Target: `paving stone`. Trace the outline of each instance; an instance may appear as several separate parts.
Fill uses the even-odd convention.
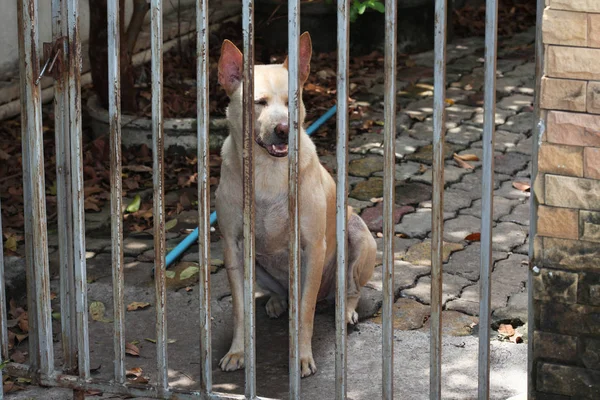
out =
[[[423,122],[417,122],[408,130],[408,134],[412,137],[418,140],[425,141],[431,144],[433,137],[433,130],[432,121],[433,120],[429,119]],[[446,122],[445,125],[446,129],[451,129],[457,127],[457,123],[452,123]]]
[[[85,242],[85,246],[87,251],[95,252],[97,253],[102,251],[107,248],[110,252],[110,247],[112,243],[112,239],[108,238],[92,238],[86,237]]]
[[[508,152],[515,152],[523,154],[525,154],[531,157],[533,150],[533,145],[532,138],[528,137],[523,137],[516,145],[516,146],[507,149]]]
[[[497,130],[495,135],[495,139],[494,150],[502,152],[513,150],[516,148],[518,142],[524,138],[523,135],[517,133],[499,130]],[[479,141],[472,144],[473,147],[478,148],[483,148],[483,141]]]
[[[367,208],[362,211],[361,216],[367,225],[370,230],[374,232],[383,232],[383,203],[381,202],[374,207]],[[393,213],[393,223],[398,224],[402,216],[415,210],[412,206],[395,206]]]
[[[444,211],[449,212],[456,212],[461,209],[466,208],[470,206],[472,202],[471,197],[468,193],[462,190],[448,189],[444,191]],[[419,208],[432,208],[432,201],[428,200],[419,204]]]
[[[492,314],[492,321],[513,320],[517,319],[524,323],[528,323],[528,294],[526,290],[513,294],[509,297],[507,307],[497,308]]]
[[[513,181],[507,181],[503,182],[499,189],[495,190],[494,195],[501,196],[510,199],[518,199],[522,200],[530,198],[530,192],[524,192],[518,189],[513,186]],[[517,179],[521,182],[525,182],[529,183],[527,179]]]
[[[373,203],[369,201],[363,201],[355,199],[349,196],[348,201],[348,205],[352,207],[353,208],[355,213],[360,214],[360,213],[364,208],[372,206]]]
[[[500,219],[502,221],[509,222],[513,222],[525,226],[529,226],[530,209],[530,202],[526,202],[517,205],[510,214],[502,216]]]
[[[406,156],[406,160],[418,162],[430,165],[432,164],[433,149],[432,145],[428,145],[420,148],[416,152]],[[446,143],[444,147],[444,158],[448,159],[452,158],[453,154],[458,152],[464,149],[464,146],[462,146],[450,143]]]
[[[493,220],[497,221],[501,218],[507,215],[511,212],[513,208],[519,204],[518,200],[507,199],[503,197],[499,196],[494,196],[493,203]],[[470,208],[461,210],[460,214],[472,215],[480,218],[482,211],[482,199],[478,199],[473,202]]]
[[[474,332],[472,327],[478,323],[478,318],[455,311],[445,310],[442,313],[442,335],[455,336],[469,336]],[[427,320],[422,329],[424,331],[430,331],[430,319]]]
[[[476,67],[471,72],[462,76],[459,82],[452,84],[452,87],[458,87],[467,90],[481,91],[483,87],[484,77],[484,71],[482,67]]]
[[[431,209],[417,209],[415,213],[405,215],[400,223],[395,226],[395,232],[403,234],[410,238],[423,238],[431,231],[432,219],[432,214]],[[451,218],[456,214],[452,213],[444,213],[444,219]]]
[[[513,70],[506,73],[504,75],[508,77],[528,77],[535,76],[535,64],[533,63],[528,63],[518,66]]]
[[[529,244],[527,239],[526,242],[522,245],[513,250],[513,253],[527,255],[529,254]]]
[[[460,294],[463,288],[471,284],[472,283],[468,280],[459,276],[443,273],[442,281],[443,279],[442,288],[443,292],[442,297],[442,304],[446,304],[447,301],[458,297]],[[431,304],[431,276],[425,276],[418,279],[416,286],[412,288],[403,290],[402,292],[402,296],[414,298],[425,304]]]
[[[511,116],[515,115],[515,111],[499,109],[497,107],[495,114],[495,124],[500,125],[505,124]],[[483,108],[478,108],[477,112],[472,120],[471,120],[466,123],[478,125],[483,125],[484,121],[484,117]]]
[[[433,100],[432,96],[427,98],[423,99],[413,102],[407,107],[402,110],[403,113],[407,115],[411,118],[420,121],[422,121],[429,117],[433,114]]]
[[[524,243],[528,233],[528,228],[511,222],[500,222],[493,230],[492,246],[494,250],[505,251],[509,251],[516,247],[520,246]]]
[[[404,258],[408,249],[415,244],[420,243],[420,239],[415,239],[401,238],[394,236],[393,240],[394,252],[394,260],[400,260]],[[383,238],[376,238],[375,240],[377,244],[377,250],[376,263],[381,265],[383,257]]]
[[[446,99],[451,100],[456,104],[462,105],[460,104],[468,104],[468,98],[473,95],[477,92],[465,90],[457,87],[449,87],[446,91]],[[448,83],[453,83],[451,82],[447,80]],[[456,81],[460,80],[460,78]]]
[[[498,127],[499,130],[503,130],[518,133],[525,134],[529,132],[533,129],[533,116],[532,112],[523,112],[511,117],[504,123]]]
[[[419,265],[414,265],[408,262],[400,260],[394,260],[394,293],[398,293],[401,290],[413,286],[419,277],[423,276],[430,273],[430,267]],[[382,276],[382,265],[378,265],[374,270],[373,276],[366,285],[366,286],[381,292],[383,289]]]
[[[516,177],[520,177],[529,178],[527,179],[529,182],[530,178],[529,180],[531,173],[531,162],[529,162],[524,170],[517,172]]]
[[[447,142],[465,146],[482,139],[483,130],[481,127],[465,124],[461,124],[456,127],[447,130],[445,138]]]
[[[496,104],[499,108],[519,112],[526,108],[533,106],[533,96],[527,96],[520,94],[516,94],[514,95],[508,96],[504,98]]]
[[[447,264],[446,263],[443,267],[444,272],[460,276],[475,282],[479,279],[481,259],[481,244],[475,242],[465,247],[463,251],[458,251],[452,254]],[[493,262],[505,259],[509,256],[506,252],[492,251],[492,258]]]
[[[128,237],[123,240],[123,251],[125,256],[137,256],[150,249],[154,249],[154,241],[152,240],[139,239]]]
[[[404,257],[404,260],[414,265],[431,266],[431,240],[426,240],[421,243],[415,244],[409,248]],[[451,254],[464,248],[461,244],[455,243],[443,242],[442,247],[442,256],[443,262],[447,262]]]
[[[519,87],[523,84],[523,79],[514,77],[503,77],[497,78],[496,85],[496,91],[503,95],[509,95],[517,91]]]
[[[445,222],[444,227],[444,240],[451,242],[463,242],[467,236],[473,233],[480,232],[481,228],[481,221],[480,219],[470,215],[460,215],[456,218]]]
[[[395,156],[397,160],[401,159],[406,155],[414,153],[418,148],[429,144],[429,141],[418,140],[411,137],[407,134],[401,136],[396,140],[395,147]],[[378,148],[374,148],[370,150],[370,153],[381,155],[385,154],[383,146]]]
[[[381,133],[364,133],[362,134],[353,135],[348,145],[349,151],[352,153],[366,154],[370,149],[382,147],[383,142],[384,138]]]
[[[482,172],[480,168],[474,173],[465,175],[461,181],[450,186],[451,189],[456,189],[463,190],[469,193],[473,199],[481,198],[482,190]],[[500,188],[501,182],[511,178],[510,176],[501,174],[494,174],[494,188],[496,189]]]
[[[420,174],[420,164],[413,162],[404,162],[395,164],[395,181],[404,181],[416,175]],[[375,176],[380,177],[384,177],[384,171],[380,171],[373,174]]]
[[[362,158],[349,162],[348,167],[348,174],[353,176],[360,177],[368,177],[375,172],[383,170],[383,157],[377,156],[369,156]]]
[[[473,171],[463,168],[457,167],[453,165],[446,165],[444,171],[444,180],[446,185],[454,183],[460,181],[463,176],[472,172]],[[413,176],[412,180],[416,182],[421,182],[429,184],[432,184],[432,168],[428,168],[422,175]]]
[[[376,177],[375,178],[371,177],[368,180],[357,183],[351,191],[349,196],[354,198],[358,200],[366,201],[372,198],[383,197],[383,179]]]
[[[509,153],[495,157],[495,172],[502,174],[513,175],[517,172],[525,168],[527,164],[530,160],[530,157],[526,155],[514,152]]]
[[[399,330],[413,330],[422,328],[425,322],[429,317],[431,311],[429,306],[420,303],[412,299],[400,298],[395,303],[393,309],[393,328]],[[378,314],[372,321],[378,324],[382,325],[382,316]]]
[[[404,182],[397,185],[395,189],[395,200],[396,204],[401,205],[415,205],[432,198],[432,187],[426,184],[417,182]]]
[[[479,108],[461,104],[455,104],[446,108],[446,121],[451,123],[455,123],[458,125],[471,119],[475,115]]]

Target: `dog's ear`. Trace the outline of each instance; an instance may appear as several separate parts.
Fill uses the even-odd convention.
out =
[[[312,53],[312,43],[311,38],[309,32],[304,32],[299,39],[299,74],[300,84],[303,85],[306,81],[310,73],[310,64]],[[288,66],[288,59],[287,56],[283,65],[287,70]]]
[[[222,45],[220,58],[218,65],[218,81],[224,88],[227,94],[230,95],[238,88],[241,81],[242,81],[243,59],[243,55],[239,49],[229,40],[225,40]]]

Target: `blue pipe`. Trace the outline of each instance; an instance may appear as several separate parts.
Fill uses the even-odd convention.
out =
[[[167,268],[179,257],[194,243],[197,241],[199,232],[197,228],[186,237],[172,250],[166,255],[166,266]],[[337,108],[336,104],[306,129],[306,134],[311,135],[336,113]],[[213,225],[217,220],[217,216],[216,212],[212,212],[210,216],[210,225]]]

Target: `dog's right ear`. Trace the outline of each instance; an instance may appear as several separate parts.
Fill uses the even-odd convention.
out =
[[[225,40],[222,46],[221,53],[218,65],[218,81],[224,88],[227,94],[230,95],[238,88],[242,80],[243,60],[243,55],[239,49],[229,40]]]

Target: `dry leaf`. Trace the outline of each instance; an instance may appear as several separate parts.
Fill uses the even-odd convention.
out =
[[[126,343],[125,350],[126,354],[133,356],[138,357],[140,356],[140,352],[138,347],[132,343]]]
[[[510,337],[514,335],[515,333],[515,331],[511,324],[500,324],[498,331],[499,334],[502,335],[506,337]]]
[[[528,183],[524,182],[520,182],[516,181],[517,182],[513,182],[512,185],[513,187],[524,192],[529,192],[530,190],[531,185]]]
[[[189,287],[185,287],[185,291],[188,292],[192,291],[193,289],[194,288],[187,286]]]
[[[90,304],[89,309],[91,316],[93,320],[101,322],[107,322],[105,323],[112,322],[112,321],[108,319],[104,316],[106,310],[104,305],[103,303],[99,301],[95,301]]]
[[[468,241],[477,242],[475,241],[480,241],[480,238],[481,234],[477,232],[478,233],[472,233],[466,236],[464,240]]]
[[[378,238],[383,238],[383,233],[381,232],[377,232],[376,235]]]
[[[510,342],[517,344],[521,343],[523,342],[522,335],[519,333],[515,333],[514,335],[509,338]]]
[[[419,172],[422,173],[426,172],[427,171],[427,167],[425,165],[421,164],[420,164],[419,168]]]
[[[370,202],[375,203],[383,202],[383,197],[378,197],[376,198],[372,198],[371,197]]]
[[[27,333],[29,330],[28,319],[28,315],[27,313],[23,313],[19,318],[18,325],[21,330],[25,333]]]
[[[6,240],[4,244],[4,248],[13,252],[16,252],[18,243],[17,240],[17,235],[13,234],[8,234]]]
[[[126,374],[127,378],[134,378],[138,377],[142,375],[143,371],[141,367],[135,367],[126,371]]]
[[[457,163],[459,167],[466,169],[473,169],[474,167],[460,158],[459,158],[455,153],[453,157],[455,162]]]
[[[85,395],[88,396],[98,396],[102,395],[102,391],[93,389],[85,391]]]
[[[131,302],[127,307],[127,311],[133,311],[137,310],[144,309],[150,306],[150,303],[144,302]]]
[[[50,297],[51,300],[55,300],[57,298],[57,294],[53,292],[51,292]]]
[[[453,157],[458,158],[464,161],[479,161],[479,158],[474,154],[466,154],[460,155],[455,153]]]
[[[128,380],[132,383],[145,384],[149,382],[149,379],[143,376],[138,376],[138,377]]]
[[[23,354],[20,350],[16,350],[11,356],[11,359],[15,362],[21,364],[25,363],[26,358],[24,352]]]

